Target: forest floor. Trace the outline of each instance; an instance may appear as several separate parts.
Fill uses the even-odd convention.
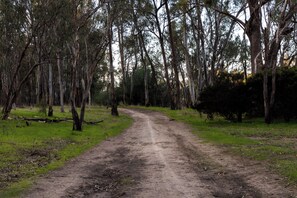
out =
[[[221,147],[205,142],[191,133],[191,129],[186,125],[170,119],[160,113],[151,111],[121,109],[121,111],[130,115],[134,120],[134,124],[122,134],[104,142],[80,156],[68,162],[65,166],[46,175],[36,181],[34,185],[23,197],[131,197],[231,197],[297,197],[297,190],[285,184],[284,180],[272,172],[259,162],[249,160],[234,156]]]

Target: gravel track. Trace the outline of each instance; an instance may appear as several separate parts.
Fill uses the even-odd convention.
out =
[[[296,189],[286,188],[283,180],[276,175],[271,173],[261,164],[229,155],[223,149],[204,142],[192,134],[186,125],[172,120],[162,114],[150,111],[121,109],[122,113],[129,114],[134,120],[134,124],[122,134],[104,142],[80,156],[70,161],[63,167],[46,175],[38,180],[34,185],[23,197],[46,197],[50,198],[59,197],[133,197],[139,198],[158,197],[163,198],[230,197],[297,197]]]

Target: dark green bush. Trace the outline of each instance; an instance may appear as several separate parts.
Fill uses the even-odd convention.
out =
[[[200,95],[198,104],[194,108],[201,112],[206,113],[210,118],[214,114],[219,114],[229,120],[241,122],[243,114],[249,117],[262,117],[264,113],[262,74],[255,75],[244,82],[242,74],[238,73],[220,73],[213,85],[204,89]],[[273,118],[283,118],[287,121],[297,118],[297,68],[281,68],[277,70],[276,81],[276,87],[275,104],[273,110]],[[269,90],[271,90],[271,74],[269,80]]]

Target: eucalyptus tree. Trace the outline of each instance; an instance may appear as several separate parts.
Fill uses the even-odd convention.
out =
[[[41,2],[37,2],[28,0],[24,1],[11,1],[0,1],[1,17],[0,16],[1,24],[1,53],[0,53],[3,70],[2,75],[6,76],[4,85],[8,88],[4,90],[5,97],[2,112],[2,119],[7,119],[14,103],[15,103],[23,86],[34,71],[36,67],[47,61],[45,59],[41,60],[41,55],[43,52],[37,50],[36,43],[43,46],[44,42],[41,38],[45,33],[46,25],[51,23],[52,19],[55,17],[56,13],[49,13],[48,17],[37,20],[35,11],[36,5]],[[38,54],[39,51],[39,56],[36,58],[35,54]]]
[[[71,23],[72,33],[72,40],[68,44],[69,48],[71,51],[71,62],[72,66],[71,71],[71,83],[70,102],[73,121],[73,130],[82,131],[82,125],[84,120],[86,103],[90,93],[93,77],[97,68],[104,57],[106,48],[108,43],[108,26],[106,20],[100,13],[104,13],[103,9],[104,5],[100,2],[97,4],[91,1],[82,1],[78,0],[76,1],[71,1],[70,5],[72,17]],[[78,86],[80,86],[81,92],[80,107],[81,107],[79,116],[76,105],[76,100],[78,100]],[[87,61],[82,62],[82,54],[86,52],[85,56],[88,60],[85,68],[81,66]],[[84,51],[82,47],[85,42],[89,42],[89,45],[85,45],[86,49]]]
[[[174,101],[174,105],[175,106],[171,105],[171,109],[181,109],[180,97],[180,85],[178,67],[177,63],[176,46],[175,39],[173,33],[174,30],[173,29],[171,18],[171,13],[170,13],[168,0],[164,0],[165,7],[168,25],[169,40],[171,52],[171,56],[172,60],[171,59],[171,64],[173,68],[174,74],[174,81],[175,86],[173,90]]]
[[[139,2],[132,1],[132,3],[134,7],[132,15],[133,23],[133,32],[135,32],[135,37],[137,40],[137,47],[136,51],[140,52],[140,56],[142,63],[143,68],[144,66],[144,78],[145,102],[145,106],[150,106],[148,105],[157,103],[156,102],[157,86],[157,77],[155,65],[152,59],[151,54],[149,50],[149,46],[152,44],[148,41],[152,38],[149,36],[147,27],[149,26],[149,21],[147,20],[149,13],[150,11],[151,13],[152,6],[149,2],[141,1],[137,1]],[[149,87],[148,83],[148,76],[150,76],[149,70],[148,69],[148,65],[149,65],[151,69],[152,83]],[[149,94],[151,91],[152,95]],[[151,90],[148,89],[151,88]]]
[[[262,0],[264,1],[256,0],[249,0],[246,2],[241,2],[241,8],[236,11],[236,15],[231,14],[230,10],[224,10],[217,7],[214,1],[207,1],[211,4],[210,7],[215,11],[225,15],[234,21],[236,21],[243,30],[249,39],[250,43],[250,58],[252,75],[253,74],[260,71],[263,72],[263,96],[264,106],[265,122],[269,124],[272,120],[272,111],[275,99],[276,69],[279,56],[279,51],[282,45],[284,38],[291,34],[294,30],[295,21],[293,20],[296,15],[297,9],[297,5],[296,1],[286,0],[280,1]],[[249,18],[244,21],[238,16],[242,13],[246,12],[248,8],[249,14]],[[270,72],[272,76],[272,80],[269,83],[268,76]]]
[[[158,5],[158,2],[156,0],[152,0],[153,6],[153,8],[149,15],[153,16],[149,18],[152,26],[151,32],[156,36],[159,42],[160,47],[162,56],[164,70],[167,87],[167,93],[170,99],[170,105],[172,109],[175,109],[174,97],[173,94],[171,81],[169,77],[169,67],[166,55],[165,45],[164,34],[162,30],[162,25],[160,19],[160,11],[164,5],[162,1],[161,0]],[[155,33],[155,28],[157,29]]]
[[[263,17],[267,24],[262,24],[261,26],[263,31],[262,35],[263,41],[263,55],[264,59],[263,66],[263,94],[264,104],[265,122],[269,124],[272,120],[272,111],[274,104],[275,100],[276,84],[276,69],[280,47],[282,42],[284,38],[293,32],[294,28],[294,21],[293,19],[297,12],[297,3],[292,1],[284,1],[280,2],[270,2],[262,9],[265,14]],[[269,86],[268,74],[271,73],[272,76],[271,86]],[[271,87],[271,90],[268,88]]]
[[[117,103],[115,89],[115,76],[114,78],[115,70],[113,60],[113,51],[112,47],[113,37],[113,26],[116,15],[116,9],[114,9],[115,2],[111,1],[108,1],[107,4],[107,27],[108,43],[109,63],[110,84],[109,90],[110,92],[110,97],[109,101],[111,108],[111,115],[116,116],[118,116],[119,115],[117,107]]]

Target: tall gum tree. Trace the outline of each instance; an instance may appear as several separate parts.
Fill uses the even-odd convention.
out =
[[[73,121],[73,130],[79,131],[83,131],[83,125],[85,113],[85,109],[86,105],[89,95],[92,83],[93,77],[98,66],[101,60],[103,59],[107,45],[107,35],[108,31],[106,27],[106,22],[102,32],[95,27],[99,24],[93,25],[89,23],[90,21],[94,22],[94,17],[99,9],[103,7],[100,2],[96,7],[92,7],[92,5],[85,4],[79,1],[77,2],[72,2],[72,26],[73,30],[72,37],[72,42],[68,44],[72,53],[71,86],[70,100],[72,117]],[[87,55],[90,60],[84,72],[80,70],[79,64],[81,64],[82,54],[84,51],[88,51]],[[79,114],[76,106],[77,94],[79,84],[81,87],[82,92],[82,96],[80,99],[80,112]],[[87,47],[93,44],[93,50],[83,50],[82,47],[85,40],[83,37],[83,35],[92,40],[89,41],[90,45],[84,45]],[[86,62],[84,59],[84,65]]]
[[[292,26],[294,23],[293,18],[296,14],[297,10],[297,5],[296,1],[286,0],[282,1],[260,0],[248,0],[247,4],[250,14],[250,18],[244,23],[238,16],[246,7],[245,3],[238,12],[236,16],[233,15],[229,12],[218,8],[214,5],[210,5],[212,9],[229,17],[236,22],[242,27],[249,39],[250,43],[250,53],[251,55],[250,60],[252,67],[252,74],[262,71],[263,73],[263,94],[264,106],[265,122],[269,125],[272,121],[272,112],[275,100],[276,84],[276,69],[280,46],[285,36],[291,33],[294,29]],[[272,78],[271,83],[269,83],[268,76],[270,72]],[[262,22],[265,21],[265,24]]]
[[[175,89],[173,89],[174,102],[175,103],[171,105],[171,108],[172,110],[181,109],[181,105],[180,98],[181,97],[180,90],[180,85],[177,59],[176,50],[176,46],[173,33],[173,29],[172,25],[171,14],[169,9],[169,5],[168,0],[164,0],[165,7],[168,24],[169,40],[170,41],[171,55],[172,57],[171,64],[173,68],[174,73]]]
[[[2,35],[1,46],[1,50],[4,50],[4,53],[1,53],[1,59],[4,64],[4,67],[8,66],[11,68],[7,72],[7,88],[2,111],[2,119],[7,119],[11,111],[13,105],[16,101],[20,93],[23,86],[34,72],[35,68],[42,64],[42,60],[33,58],[35,53],[36,55],[37,49],[34,43],[39,34],[42,37],[44,33],[44,28],[46,24],[51,24],[51,22],[56,15],[56,13],[52,13],[47,17],[42,18],[39,20],[36,19],[36,14],[32,12],[35,11],[33,5],[26,1],[13,1],[0,1],[1,17],[1,30]],[[43,45],[42,40],[40,45]]]
[[[112,43],[113,41],[113,28],[114,14],[112,11],[111,6],[112,2],[108,2],[107,4],[107,8],[108,12],[107,13],[108,17],[107,21],[108,35],[108,45],[109,61],[109,65],[110,83],[110,99],[111,111],[111,115],[116,116],[118,116],[119,115],[117,107],[117,103],[115,89],[115,79],[114,74],[113,55]]]
[[[150,13],[153,17],[155,21],[153,22],[157,29],[157,34],[155,34],[157,37],[160,45],[163,63],[165,75],[166,82],[167,88],[167,94],[170,99],[170,105],[171,109],[175,109],[175,103],[173,89],[169,75],[169,67],[167,59],[166,54],[165,46],[164,35],[161,28],[161,23],[159,19],[159,14],[160,10],[164,5],[161,1],[159,5],[158,5],[156,0],[153,0],[153,11]]]

